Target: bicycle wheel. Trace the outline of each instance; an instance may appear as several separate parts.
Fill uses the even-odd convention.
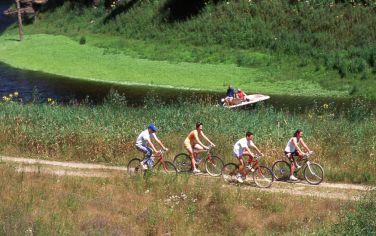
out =
[[[239,172],[239,166],[233,163],[229,163],[225,165],[224,165],[221,171],[222,176],[225,181],[230,183],[233,182],[237,182],[236,177]]]
[[[205,168],[207,172],[210,176],[220,176],[221,174],[222,169],[224,165],[222,159],[216,156],[211,156],[211,157],[205,160]]]
[[[324,176],[324,171],[322,167],[319,164],[315,163],[307,163],[307,164],[304,169],[303,174],[304,172],[304,177],[307,182],[311,184],[316,185],[320,184],[323,180]]]
[[[290,165],[288,162],[281,160],[279,160],[274,163],[272,167],[272,171],[274,175],[274,176],[277,181],[286,180],[289,178],[290,172]]]
[[[127,167],[127,171],[129,175],[137,175],[142,173],[141,160],[139,158],[135,158],[131,160],[128,163]]]
[[[174,157],[174,161],[173,162],[179,172],[187,172],[191,171],[192,168],[191,163],[191,157],[185,153],[180,153]]]
[[[268,167],[264,166],[259,166],[253,173],[253,179],[254,181],[257,186],[263,188],[267,188],[271,186],[271,185],[274,181],[274,176],[272,171]]]
[[[157,172],[163,174],[174,176],[176,176],[178,172],[175,166],[172,162],[169,161],[159,162],[157,169]]]

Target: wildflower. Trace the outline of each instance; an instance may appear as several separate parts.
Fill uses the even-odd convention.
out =
[[[18,97],[19,95],[20,94],[16,91],[13,93],[14,97]]]
[[[12,98],[13,96],[13,94],[9,94],[9,98]]]
[[[326,109],[330,108],[329,107],[329,104],[325,104],[327,103],[323,104],[323,108]]]
[[[8,97],[4,96],[1,98],[5,101],[8,99],[6,98]]]

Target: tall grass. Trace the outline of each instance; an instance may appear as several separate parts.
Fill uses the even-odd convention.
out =
[[[375,115],[371,113],[367,114],[365,109],[358,104],[353,106],[349,111],[337,112],[328,104],[308,110],[302,114],[298,114],[281,111],[268,107],[260,107],[256,110],[242,110],[234,111],[215,106],[183,101],[167,105],[157,100],[151,99],[142,106],[138,107],[128,107],[121,104],[125,102],[109,102],[94,107],[85,105],[71,106],[53,106],[46,104],[21,104],[10,102],[0,103],[0,151],[4,154],[37,156],[43,158],[65,160],[104,162],[125,165],[130,159],[139,154],[134,147],[134,142],[138,134],[147,127],[149,123],[154,122],[159,128],[158,134],[170,149],[169,158],[183,151],[183,140],[190,130],[194,129],[194,124],[198,121],[204,122],[204,131],[217,145],[216,152],[227,161],[234,161],[231,156],[232,145],[249,130],[255,132],[255,142],[267,156],[266,160],[270,166],[274,160],[282,158],[285,145],[296,129],[300,128],[304,130],[306,143],[318,154],[314,160],[325,166],[327,180],[352,182],[375,183],[376,179],[375,172],[376,122]]]
[[[310,230],[315,232],[322,224],[330,224],[337,218],[335,213],[343,203],[339,201],[297,197],[293,201],[282,194],[257,192],[234,188],[224,189],[220,180],[211,180],[192,178],[188,176],[183,176],[174,181],[167,178],[135,179],[118,176],[108,179],[87,179],[68,177],[44,176],[37,173],[32,174],[18,173],[12,167],[0,165],[0,186],[1,190],[0,215],[0,234],[9,235],[55,235],[101,234],[110,235],[151,235],[174,234],[178,235],[255,234],[304,233]],[[312,215],[312,209],[317,210]]]

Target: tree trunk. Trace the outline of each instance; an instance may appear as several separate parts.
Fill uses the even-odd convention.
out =
[[[18,19],[19,33],[20,41],[22,41],[24,36],[23,29],[22,18],[20,4],[20,0],[16,0],[17,10],[18,15]]]

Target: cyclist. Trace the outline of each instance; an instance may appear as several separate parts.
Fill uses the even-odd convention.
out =
[[[256,150],[258,154],[262,156],[263,155],[261,152],[253,142],[253,133],[251,132],[246,132],[246,137],[241,139],[236,142],[233,148],[233,154],[239,161],[239,172],[237,176],[236,177],[238,182],[243,183],[243,178],[245,175],[244,169],[245,165],[245,163],[243,159],[243,156],[248,156],[249,158],[248,163],[252,162],[254,155],[251,151],[250,149],[251,147]]]
[[[214,143],[209,140],[205,135],[202,130],[203,129],[203,125],[201,122],[197,122],[199,123],[196,123],[196,129],[190,132],[184,142],[184,145],[187,150],[188,151],[191,158],[192,172],[195,173],[200,173],[200,170],[196,168],[196,164],[195,157],[196,157],[198,152],[201,152],[209,149],[209,147],[203,144],[200,139],[200,135],[202,137],[213,146],[215,146]]]
[[[135,144],[137,150],[141,151],[145,156],[143,160],[141,161],[141,165],[143,169],[152,168],[154,163],[154,161],[152,155],[153,152],[156,153],[158,152],[154,145],[151,141],[151,139],[155,139],[155,140],[164,150],[168,150],[158,138],[157,139],[156,133],[157,129],[155,125],[154,124],[150,124],[147,129],[141,132],[138,137]]]
[[[311,151],[305,143],[302,138],[303,134],[303,130],[300,129],[296,130],[292,138],[290,138],[286,146],[285,150],[285,154],[291,162],[290,175],[289,179],[293,181],[299,180],[294,176],[294,172],[296,168],[296,167],[300,167],[296,162],[296,161],[293,156],[297,156],[300,161],[303,157],[304,153],[299,146],[299,144],[301,144],[307,152],[311,153]]]

